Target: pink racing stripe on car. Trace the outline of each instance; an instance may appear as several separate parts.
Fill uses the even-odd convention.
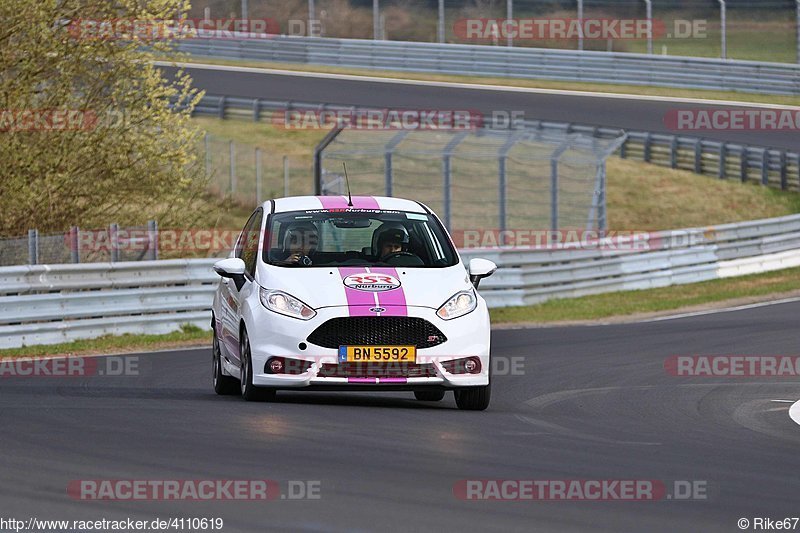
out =
[[[351,207],[348,204],[348,198],[345,196],[320,196],[319,199],[324,209],[347,209]],[[352,208],[357,209],[373,209],[378,210],[380,208],[376,199],[370,196],[356,196],[351,199],[353,204]]]
[[[362,377],[348,377],[348,383],[365,383],[374,384],[378,383],[378,378]]]
[[[377,293],[380,306],[386,309],[381,316],[407,316],[408,314],[406,299],[402,284],[398,288],[387,291]],[[376,273],[389,275],[399,280],[400,279],[396,268],[376,267],[370,267],[371,272]]]
[[[375,299],[373,293],[364,291],[360,291],[343,285],[347,301],[349,316],[374,316],[370,309],[375,307]],[[348,276],[355,274],[367,274],[366,268],[356,267],[339,267],[338,270],[342,281]]]

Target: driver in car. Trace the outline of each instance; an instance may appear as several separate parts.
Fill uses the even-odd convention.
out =
[[[409,241],[409,237],[407,231],[403,228],[392,228],[383,232],[378,239],[379,261],[383,261],[395,254],[407,252]]]
[[[319,241],[319,234],[315,225],[310,222],[300,222],[294,224],[288,228],[284,236],[283,249],[287,256],[282,262],[288,264],[302,266],[310,266],[314,263],[312,257],[316,251]]]

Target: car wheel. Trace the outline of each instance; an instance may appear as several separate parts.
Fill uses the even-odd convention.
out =
[[[240,386],[241,394],[244,399],[248,401],[266,401],[274,399],[275,395],[275,390],[270,388],[258,387],[253,384],[253,370],[250,345],[246,331],[243,330],[241,335],[240,346],[241,373]]]
[[[454,390],[456,403],[459,409],[464,410],[484,410],[489,406],[491,394],[491,383],[485,386],[469,387]]]
[[[431,402],[440,401],[444,398],[445,394],[445,390],[426,390],[424,391],[414,391],[414,395],[417,400],[422,401],[429,401]]]
[[[216,331],[214,331],[213,336],[212,348],[213,376],[213,383],[214,391],[219,395],[232,395],[239,393],[239,384],[235,378],[224,374],[222,370],[222,356]]]

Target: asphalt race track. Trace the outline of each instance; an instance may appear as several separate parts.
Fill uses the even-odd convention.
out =
[[[671,355],[797,354],[799,302],[649,323],[495,331],[492,357],[517,364],[515,375],[495,375],[492,406],[485,412],[458,411],[450,393],[443,402],[431,404],[415,401],[410,393],[280,393],[276,403],[247,403],[236,397],[217,397],[211,389],[210,349],[141,354],[138,377],[12,377],[0,382],[0,423],[2,428],[0,500],[7,516],[61,519],[223,517],[226,531],[355,531],[737,531],[738,518],[769,517],[775,519],[800,515],[797,475],[800,464],[800,428],[788,417],[789,402],[800,398],[800,385],[795,378],[677,378],[664,371],[664,360]],[[690,501],[465,501],[454,497],[453,487],[460,479],[634,479],[699,481],[707,486],[707,498]],[[265,479],[278,480],[285,495],[290,480],[320,481],[320,499],[260,501],[81,501],[66,495],[71,479]]]
[[[318,102],[369,107],[433,110],[442,109],[477,110],[487,115],[494,111],[522,111],[525,118],[586,124],[673,134],[679,133],[667,128],[663,119],[670,110],[730,108],[725,106],[705,104],[557,94],[544,94],[477,89],[398,84],[371,81],[288,75],[259,72],[241,72],[194,67],[185,69],[194,78],[194,85],[212,95],[222,95],[283,101]],[[795,150],[798,144],[796,131],[684,131],[684,135],[762,146]],[[175,73],[174,68],[164,67],[165,74]]]

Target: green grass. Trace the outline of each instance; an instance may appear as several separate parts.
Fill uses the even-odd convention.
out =
[[[618,292],[567,299],[558,299],[531,306],[501,308],[491,310],[492,322],[497,323],[549,322],[591,320],[645,313],[678,310],[686,307],[723,302],[741,298],[764,297],[800,289],[800,268],[792,268],[774,272],[654,289]]]
[[[94,339],[90,339],[50,345],[26,346],[21,348],[7,349],[0,350],[0,358],[9,357],[30,357],[64,355],[93,355],[117,352],[147,351],[192,345],[211,344],[211,332],[186,323],[179,331],[161,335],[141,335],[127,334],[119,336],[109,335]]]
[[[800,212],[800,194],[777,190],[753,184],[742,184],[735,180],[722,180],[682,170],[674,170],[634,160],[611,157],[607,163],[607,208],[609,229],[646,231],[701,226],[786,215]],[[270,123],[228,119],[197,118],[197,123],[214,136],[235,139],[249,153],[256,145],[264,150],[265,199],[271,196],[283,196],[282,155],[288,155],[292,163],[290,194],[310,194],[312,190],[312,172],[313,148],[325,136],[326,130],[283,131]],[[440,163],[441,162],[395,161],[398,172],[414,176],[414,183],[406,184],[396,183],[396,194],[422,198],[434,208],[438,210]],[[254,199],[250,205],[229,203],[215,214],[215,219],[208,222],[209,227],[241,228],[255,204]],[[357,190],[375,183],[382,183],[382,158],[374,169],[354,160],[348,163],[351,185]],[[484,202],[471,205],[477,212],[463,218],[464,213],[454,213],[455,227],[474,227],[486,221],[493,222],[494,204]],[[496,173],[495,161],[475,161],[461,184],[480,189],[485,183],[484,176]],[[530,219],[522,218],[508,227],[530,227]],[[523,192],[515,191],[514,202],[532,200]],[[228,147],[219,145],[214,160],[224,158]],[[239,175],[240,188],[244,184],[250,175],[243,171]],[[226,166],[223,160],[216,172],[225,173]],[[454,201],[469,199],[461,193],[454,196]],[[457,172],[464,172],[460,167],[455,167]],[[353,132],[364,135],[368,132]]]

